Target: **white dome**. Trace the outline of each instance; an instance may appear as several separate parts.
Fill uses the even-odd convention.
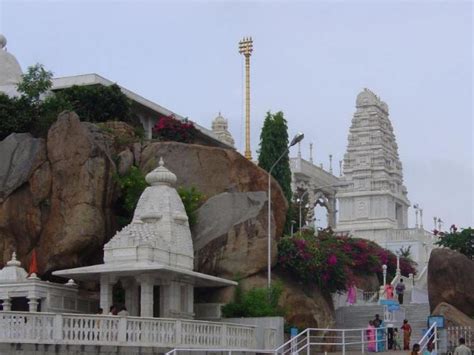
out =
[[[159,263],[163,265],[185,269],[192,270],[194,257],[193,244],[187,216],[182,200],[173,186],[176,181],[176,176],[164,166],[163,160],[160,159],[159,167],[147,174],[146,179],[150,186],[145,189],[137,203],[132,222],[116,234],[104,247],[104,263],[134,262],[141,261]]]
[[[21,267],[21,263],[16,259],[16,253],[14,252],[11,259],[4,268],[0,270],[0,283],[8,283],[23,282],[27,280],[28,273]]]
[[[21,81],[22,75],[22,71],[20,66],[18,62],[14,56],[6,51],[6,45],[7,41],[5,37],[0,34],[0,91],[12,96],[17,94],[17,84]]]

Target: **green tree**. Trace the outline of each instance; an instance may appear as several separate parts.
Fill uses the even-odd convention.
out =
[[[287,150],[289,142],[288,133],[287,122],[284,117],[283,112],[280,111],[274,114],[268,111],[264,122],[260,137],[260,143],[258,165],[268,172],[281,155],[285,153],[281,159],[272,170],[272,175],[280,185],[289,204],[285,227],[286,231],[290,231],[291,227],[292,206],[291,205],[292,198],[291,183],[291,172],[289,162],[289,155]]]
[[[474,231],[471,227],[462,229],[459,232],[454,225],[451,228],[450,233],[441,233],[438,241],[436,244],[439,246],[446,247],[459,252],[463,254],[472,259],[474,259]]]
[[[28,67],[27,71],[22,77],[22,81],[18,85],[18,91],[30,101],[34,105],[39,105],[41,95],[48,91],[52,85],[52,80],[53,74],[51,71],[47,71],[42,64],[37,63],[35,65]]]

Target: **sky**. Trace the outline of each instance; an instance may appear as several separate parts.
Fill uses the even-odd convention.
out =
[[[433,216],[442,218],[447,229],[453,223],[459,226],[474,226],[473,61],[473,3],[465,1],[233,1],[39,1],[0,0],[0,30],[8,39],[8,51],[15,55],[24,70],[30,65],[42,63],[57,76],[96,73],[208,128],[219,112],[227,118],[238,149],[244,151],[243,92],[243,58],[238,52],[238,42],[245,36],[253,36],[254,49],[251,59],[251,139],[253,158],[257,157],[260,130],[267,111],[283,111],[288,122],[290,139],[299,130],[306,135],[301,147],[303,157],[308,159],[310,141],[314,144],[314,159],[328,169],[330,153],[334,156],[334,171],[339,174],[338,161],[342,159],[347,146],[347,135],[355,108],[356,95],[364,88],[369,88],[389,105],[390,117],[398,143],[409,199],[423,208],[425,229],[433,229]],[[410,225],[414,225],[414,210],[409,210]]]

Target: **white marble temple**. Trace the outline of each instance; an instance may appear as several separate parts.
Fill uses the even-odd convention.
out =
[[[174,186],[177,177],[165,167],[162,158],[158,167],[145,176],[149,185],[142,194],[139,200],[131,223],[118,232],[104,247],[104,264],[58,271],[52,274],[65,277],[73,277],[78,280],[89,280],[94,279],[100,281],[100,303],[105,312],[112,304],[113,285],[120,281],[125,291],[125,302],[130,315],[139,315],[143,317],[159,316],[188,319],[193,317],[193,295],[195,286],[217,287],[236,284],[235,282],[200,273],[193,271],[194,251],[188,220],[183,204]],[[159,300],[159,305],[154,306],[154,302]]]

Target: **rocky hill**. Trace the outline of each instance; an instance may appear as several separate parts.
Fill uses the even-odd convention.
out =
[[[34,138],[28,134],[12,134],[0,142],[0,265],[5,265],[14,250],[25,267],[29,264],[33,249],[37,250],[39,273],[44,278],[57,269],[78,267],[102,262],[102,247],[118,229],[114,208],[120,192],[114,177],[117,173],[123,174],[134,164],[145,173],[156,167],[159,157],[163,157],[167,167],[178,176],[178,186],[189,187],[193,186],[205,195],[207,200],[198,212],[198,222],[193,231],[195,250],[195,266],[197,270],[223,277],[241,276],[244,287],[264,286],[267,257],[267,203],[266,199],[267,173],[233,150],[206,146],[168,142],[140,142],[126,124],[113,122],[100,126],[80,121],[76,114],[65,111],[50,129],[46,139]],[[283,282],[285,291],[282,301],[285,308],[293,310],[291,316],[297,325],[326,327],[333,321],[332,302],[316,288],[301,285],[285,275],[276,273],[275,277]],[[278,184],[272,180],[272,221],[277,236],[282,234],[288,204]],[[213,298],[222,301],[230,300],[231,290],[221,290]],[[276,240],[273,240],[273,263],[276,263]],[[310,306],[303,309],[298,306],[301,302]]]

